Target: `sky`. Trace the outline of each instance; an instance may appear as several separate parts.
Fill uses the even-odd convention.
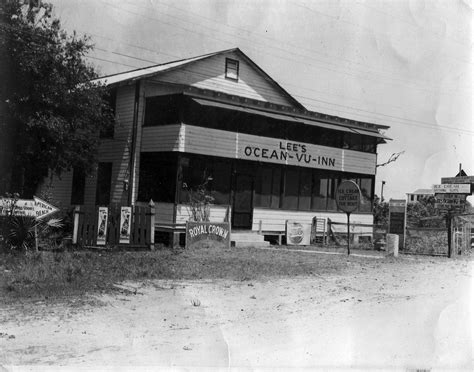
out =
[[[473,22],[474,0],[311,0],[65,0],[50,0],[65,30],[89,35],[95,47],[87,59],[104,75],[238,47],[285,89],[309,110],[361,121],[390,126],[384,133],[393,140],[378,147],[378,164],[386,162],[392,154],[402,152],[398,160],[377,169],[375,193],[380,196],[382,181],[386,181],[383,191],[384,199],[406,197],[406,193],[441,183],[441,177],[453,177],[458,173],[460,163],[467,175],[474,175],[473,72]]]

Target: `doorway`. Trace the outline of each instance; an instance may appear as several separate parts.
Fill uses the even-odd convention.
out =
[[[232,229],[240,229],[251,230],[252,226],[253,208],[253,176],[246,174],[236,173],[234,181],[234,194],[232,212]]]

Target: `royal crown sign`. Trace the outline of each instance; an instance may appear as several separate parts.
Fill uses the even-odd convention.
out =
[[[20,199],[4,198],[0,198],[0,216],[6,216],[10,214],[16,216],[32,217],[38,220],[42,219],[59,210],[58,208],[39,198],[34,196],[32,200],[28,199]]]

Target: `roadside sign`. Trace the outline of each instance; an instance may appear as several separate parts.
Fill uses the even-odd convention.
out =
[[[39,198],[35,196],[33,200],[28,199],[24,199],[0,198],[0,216],[6,216],[10,213],[15,216],[33,217],[38,220],[42,219],[51,214],[59,210],[58,208]]]
[[[435,194],[444,194],[448,193],[455,194],[471,194],[471,185],[469,184],[449,183],[451,184],[437,184],[433,185],[433,189]]]
[[[336,203],[339,209],[347,213],[355,212],[359,207],[361,196],[360,190],[357,184],[354,181],[346,180],[341,182],[337,189],[336,196]]]
[[[361,198],[361,194],[359,186],[353,181],[349,180],[345,180],[340,183],[337,189],[336,194],[336,203],[338,208],[346,213],[347,217],[347,245],[348,255],[350,255],[350,214],[355,211],[359,208]]]
[[[35,196],[34,195],[34,200],[36,215],[36,219],[42,219],[53,213],[57,212],[59,209],[56,207],[39,198]]]
[[[310,245],[311,231],[311,224],[307,223],[301,223],[294,221],[290,221],[286,220],[286,240],[288,245]]]
[[[465,206],[466,202],[466,195],[458,194],[439,194],[435,196],[436,203],[435,204],[435,208],[442,209],[457,209],[461,208],[461,209]]]
[[[186,240],[185,244],[186,248],[200,247],[203,244],[211,244],[216,247],[229,248],[231,239],[230,232],[231,231],[229,222],[216,223],[212,222],[200,222],[186,221]]]
[[[441,183],[444,184],[474,184],[474,176],[460,176],[458,177],[447,177],[441,178]]]

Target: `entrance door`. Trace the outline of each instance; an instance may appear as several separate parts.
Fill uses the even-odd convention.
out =
[[[253,207],[252,203],[253,187],[253,177],[249,175],[237,173],[235,177],[234,196],[232,212],[232,228],[237,229],[251,229],[252,225],[252,213]]]

